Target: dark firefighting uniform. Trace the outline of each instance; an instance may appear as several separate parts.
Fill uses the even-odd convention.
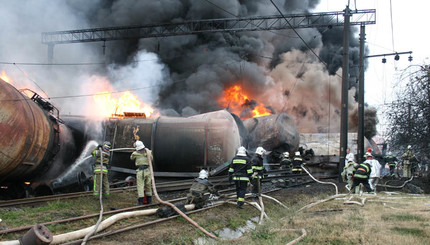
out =
[[[359,164],[355,167],[355,171],[353,177],[353,184],[351,188],[351,190],[352,190],[361,183],[362,183],[365,188],[366,188],[367,192],[371,192],[372,190],[369,184],[369,176],[371,172],[371,168],[369,164],[365,162]]]
[[[263,177],[264,174],[263,157],[257,154],[251,160],[252,167],[253,173],[253,178],[251,179],[252,189],[252,195],[253,197],[257,197],[260,192],[261,188],[261,180],[264,176]]]
[[[137,167],[136,172],[136,182],[138,194],[138,198],[143,198],[144,196],[148,197],[152,197],[152,185],[151,187],[152,180],[149,168],[149,162],[146,150],[146,148],[143,148],[145,149],[139,151],[135,151],[131,154],[130,159],[135,161],[135,166]],[[148,150],[149,153],[152,161],[153,158],[152,155],[152,151]]]
[[[209,196],[204,194],[208,192],[212,194],[218,195],[217,191],[214,189],[214,185],[209,181],[205,179],[196,178],[192,185],[188,194],[187,195],[187,204],[195,204],[195,208],[197,209],[201,208],[205,205],[209,198]]]
[[[281,160],[280,165],[280,169],[285,170],[289,170],[291,171],[292,166],[292,162],[290,158],[291,157],[288,157],[284,156]]]
[[[293,165],[292,172],[294,174],[300,174],[302,173],[302,169],[301,165],[303,164],[303,160],[301,156],[294,156],[293,160],[292,161],[292,167]]]
[[[230,165],[229,172],[229,176],[231,179],[235,181],[237,196],[237,206],[240,207],[243,205],[245,199],[245,195],[247,190],[247,186],[249,181],[249,177],[251,176],[253,172],[251,163],[248,156],[235,156],[232,160]]]
[[[101,151],[97,148],[95,148],[92,152],[92,156],[97,158],[96,159],[96,164],[94,167],[94,176],[93,195],[96,196],[100,195],[100,177],[102,174],[102,189],[103,195],[107,195],[106,196],[110,194],[110,188],[108,178],[108,165],[110,157],[110,153],[102,150]],[[103,158],[103,166],[101,165],[101,161],[100,152],[102,152]]]
[[[391,177],[395,177],[395,170],[397,159],[396,157],[390,154],[387,154],[384,158],[385,161],[388,165],[390,169],[390,175]]]

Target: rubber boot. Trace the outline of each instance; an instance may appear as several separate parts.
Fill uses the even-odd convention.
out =
[[[143,199],[142,203],[145,205],[148,204],[147,201],[147,196],[144,196]]]
[[[144,198],[140,197],[137,199],[139,201],[135,204],[138,205],[136,206],[143,205],[143,199]]]
[[[147,203],[147,204],[151,204],[152,202],[152,196],[148,196],[146,197]]]

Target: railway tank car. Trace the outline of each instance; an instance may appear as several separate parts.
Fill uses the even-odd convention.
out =
[[[62,192],[89,190],[92,182],[92,168],[96,160],[91,157],[91,150],[104,141],[111,141],[113,148],[110,161],[111,170],[109,175],[112,181],[135,175],[135,165],[129,158],[136,140],[140,140],[154,153],[154,168],[156,177],[194,177],[202,167],[211,170],[224,166],[234,157],[237,148],[242,145],[251,148],[261,143],[261,136],[248,133],[248,129],[241,119],[225,110],[221,110],[188,117],[176,117],[140,118],[134,117],[94,119],[78,116],[59,116],[59,111],[50,103],[34,92],[26,93],[17,89],[7,82],[0,79],[0,199],[17,198],[32,195],[44,195]],[[295,124],[291,125],[289,120],[284,120],[285,116],[281,114],[281,120],[263,120],[266,133],[272,127],[276,127],[274,138],[280,139],[277,145],[267,144],[267,150],[280,148],[296,149],[299,142],[289,136],[298,134]],[[287,130],[281,129],[282,124]],[[272,125],[272,121],[277,125]]]

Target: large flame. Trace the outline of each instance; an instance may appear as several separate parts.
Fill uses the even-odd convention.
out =
[[[224,90],[224,97],[220,98],[218,102],[220,106],[228,109],[229,111],[238,115],[243,119],[254,117],[259,117],[269,115],[273,113],[262,104],[252,105],[251,101],[252,101],[240,85],[234,85],[229,87]],[[244,116],[243,110],[248,108],[251,112],[252,115]]]
[[[9,83],[13,82],[12,81],[9,76],[8,76],[4,70],[2,70],[0,74],[0,78],[6,82]]]
[[[101,110],[101,114],[106,117],[124,117],[124,112],[144,112],[146,117],[150,117],[154,110],[151,106],[143,102],[129,91],[123,92],[118,98],[114,98],[111,93],[107,91],[102,91],[104,92],[100,92],[93,96],[94,101],[99,109]]]

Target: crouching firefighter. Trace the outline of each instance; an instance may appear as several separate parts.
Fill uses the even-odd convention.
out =
[[[111,149],[111,142],[106,141],[101,145],[97,146],[92,152],[92,156],[96,158],[96,163],[94,167],[94,175],[93,196],[100,196],[100,190],[101,188],[104,196],[108,196],[110,193],[110,188],[108,178],[108,166],[110,158],[110,154],[109,150]],[[102,185],[100,185],[100,180],[102,180]]]
[[[229,181],[234,180],[236,188],[237,198],[237,208],[243,208],[244,201],[248,183],[251,176],[253,172],[247,152],[245,148],[242,146],[238,148],[236,156],[232,160],[228,171],[229,173]]]
[[[135,166],[137,167],[136,172],[136,180],[138,195],[138,201],[136,205],[151,204],[152,202],[152,185],[151,174],[149,168],[149,162],[148,157],[153,161],[152,151],[146,148],[142,141],[135,141],[135,147],[136,151],[133,152],[130,157],[131,160],[135,161]]]
[[[215,196],[219,196],[218,192],[215,190],[214,186],[208,179],[208,172],[205,170],[200,170],[198,178],[196,178],[192,185],[188,194],[187,195],[187,204],[195,204],[195,209],[198,209],[203,208],[208,201],[210,196],[205,193],[210,193],[210,194]]]
[[[264,174],[263,157],[266,151],[263,147],[257,147],[255,154],[255,155],[251,160],[252,167],[253,171],[251,182],[252,186],[252,199],[256,199],[261,193],[261,181],[263,177]]]

